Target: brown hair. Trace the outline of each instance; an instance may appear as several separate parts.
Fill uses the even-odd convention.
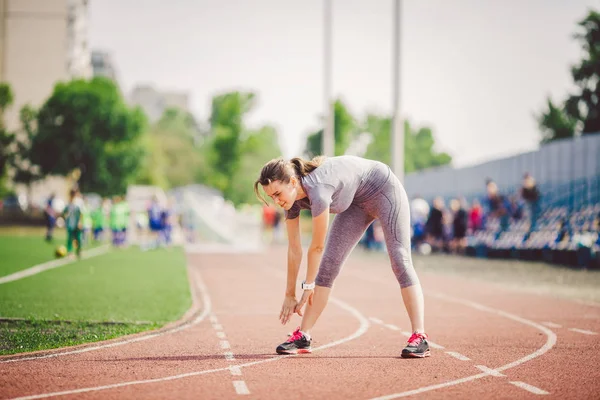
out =
[[[264,198],[260,193],[258,188],[259,184],[265,187],[274,181],[280,181],[288,184],[292,176],[295,176],[301,178],[307,175],[321,165],[326,158],[323,156],[316,156],[311,161],[296,157],[287,162],[282,158],[273,159],[265,164],[262,169],[259,177],[254,184],[254,190],[257,198],[267,204],[266,200]]]

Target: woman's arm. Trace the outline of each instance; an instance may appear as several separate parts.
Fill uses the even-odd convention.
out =
[[[300,229],[299,220],[300,222],[300,217],[297,218],[286,220],[286,228],[288,236],[288,262],[287,277],[286,296],[290,296],[295,297],[296,291],[296,284],[299,270],[302,258],[302,251]]]
[[[302,257],[302,252],[299,223],[300,218],[298,216],[297,218],[286,220],[286,227],[288,234],[288,266],[286,290],[284,300],[279,317],[282,324],[286,324],[290,319],[296,310],[297,303],[296,296],[296,283],[299,269]]]

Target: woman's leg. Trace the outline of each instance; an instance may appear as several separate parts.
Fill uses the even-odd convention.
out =
[[[377,214],[383,229],[387,248],[393,271],[400,285],[402,297],[412,326],[412,332],[424,333],[424,303],[423,294],[419,279],[413,266],[410,247],[410,215],[408,199],[406,193],[397,178],[391,176],[390,183],[377,197],[376,204],[370,205],[376,207]]]
[[[335,217],[328,234],[327,241],[316,279],[316,285],[312,305],[307,305],[302,321],[300,330],[308,335],[327,304],[333,283],[340,271],[343,264],[352,250],[357,244],[368,226],[373,222],[374,218],[357,206],[351,205],[347,210],[339,214]]]

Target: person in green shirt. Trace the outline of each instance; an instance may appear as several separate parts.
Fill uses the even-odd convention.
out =
[[[89,203],[86,198],[82,198],[82,210],[81,208],[82,216],[83,228],[82,239],[83,243],[88,244],[90,243],[93,224],[93,222],[90,208],[89,207]]]
[[[130,208],[128,203],[125,198],[122,197],[119,204],[118,213],[118,217],[119,215],[118,221],[120,233],[120,241],[121,247],[125,245],[127,241],[127,231],[130,213]]]
[[[109,216],[109,221],[110,227],[113,233],[113,245],[116,247],[120,247],[126,244],[126,236],[129,214],[129,207],[127,202],[120,196],[115,196],[112,205]]]
[[[79,259],[81,257],[83,221],[82,214],[82,203],[77,189],[71,189],[69,193],[69,203],[66,205],[62,215],[65,221],[65,226],[67,230],[67,252],[70,253],[73,251],[73,242],[76,242],[76,254]]]
[[[105,229],[107,220],[106,215],[107,203],[106,205],[107,200],[105,200],[95,209],[91,212],[93,235],[94,241],[98,242],[103,239]]]

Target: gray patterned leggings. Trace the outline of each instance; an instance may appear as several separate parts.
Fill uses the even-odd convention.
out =
[[[368,227],[375,219],[379,219],[384,233],[387,248],[393,271],[402,289],[420,283],[412,262],[410,247],[410,220],[409,203],[405,190],[396,176],[387,167],[387,171],[381,168],[380,174],[386,174],[387,178],[381,188],[368,199],[358,203],[353,203],[347,210],[335,216],[329,231],[324,252],[316,279],[316,285],[331,288],[340,271],[343,264]]]

